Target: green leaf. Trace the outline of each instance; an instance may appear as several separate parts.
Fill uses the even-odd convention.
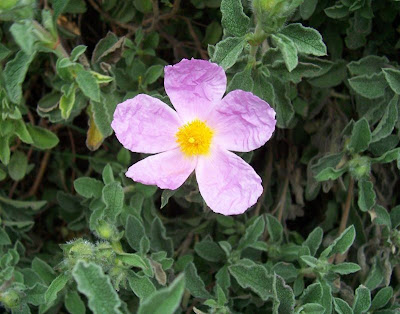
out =
[[[118,255],[117,259],[130,266],[139,268],[144,269],[144,270],[148,268],[148,266],[144,260],[140,255],[133,253],[125,253],[123,254],[118,254]]]
[[[230,34],[239,37],[244,36],[248,31],[250,22],[250,18],[244,14],[241,0],[222,0],[220,8],[222,15],[222,25],[225,30]]]
[[[12,102],[16,104],[20,103],[22,99],[22,84],[24,80],[29,67],[35,56],[35,54],[27,54],[20,50],[16,55],[13,60],[9,61],[6,65],[3,73],[4,79],[4,83],[9,97]]]
[[[210,240],[208,239],[210,238],[206,238],[201,241],[196,243],[194,248],[197,254],[201,257],[207,261],[214,262],[218,262],[224,259],[225,258],[225,254],[218,244]]]
[[[355,298],[353,306],[353,309],[354,313],[366,313],[370,307],[371,303],[371,295],[370,290],[366,287],[362,285],[360,285],[356,290],[355,294]]]
[[[372,216],[376,216],[373,220],[374,223],[380,225],[385,225],[391,228],[391,218],[389,214],[385,208],[379,205],[376,205],[374,209],[374,214],[373,212]]]
[[[38,210],[47,204],[47,201],[44,200],[40,201],[22,201],[9,199],[5,197],[0,196],[0,202],[2,202],[10,205],[16,208],[30,208],[34,210]]]
[[[339,298],[335,298],[333,299],[334,303],[335,310],[336,310],[338,314],[352,314],[354,313],[352,309],[348,304],[347,302]]]
[[[133,272],[130,272],[130,274],[128,278],[129,285],[132,290],[142,301],[157,291],[154,285],[148,277],[144,276],[140,276]]]
[[[81,70],[77,72],[76,81],[83,94],[92,100],[96,102],[100,102],[100,89],[96,79],[95,78],[90,72],[83,70]]]
[[[337,62],[332,65],[330,69],[320,76],[312,79],[307,80],[312,86],[320,88],[329,88],[334,87],[341,84],[345,79],[347,76],[346,62],[342,60],[338,60]]]
[[[7,47],[0,43],[0,61],[4,60],[11,52]]]
[[[45,308],[48,309],[52,306],[54,302],[57,298],[58,293],[65,287],[70,277],[65,274],[61,274],[53,280],[45,293],[44,297],[45,301]]]
[[[382,69],[384,75],[387,82],[391,88],[395,93],[399,95],[400,93],[400,71],[396,69],[388,68],[384,68],[386,69]]]
[[[273,309],[274,313],[293,313],[295,305],[295,297],[292,290],[290,286],[286,285],[285,281],[279,276],[275,274],[273,281],[273,288],[274,296]]]
[[[271,35],[271,39],[282,54],[284,60],[287,68],[290,73],[298,64],[298,55],[297,53],[298,51],[294,42],[288,37],[283,34],[278,34],[276,35]]]
[[[365,212],[369,210],[375,205],[376,195],[374,191],[373,183],[372,182],[368,180],[363,179],[358,181],[358,191],[359,195],[358,200],[358,205],[360,209],[361,210]]]
[[[134,0],[134,2],[133,2],[137,10],[141,12],[142,13],[150,13],[152,10],[152,2],[149,0]]]
[[[44,261],[37,257],[35,257],[32,262],[32,269],[41,279],[45,284],[49,286],[53,281],[56,277],[54,270]]]
[[[330,180],[335,180],[341,176],[347,171],[347,167],[342,168],[338,169],[335,169],[331,167],[327,168],[326,168],[321,171],[314,177],[318,182]]]
[[[345,275],[359,271],[362,268],[357,264],[353,263],[349,263],[345,262],[347,263],[336,264],[338,265],[332,265],[330,269],[334,272],[343,275]]]
[[[185,270],[185,277],[186,287],[194,297],[199,298],[208,299],[212,297],[209,292],[205,289],[205,285],[203,281],[199,275],[198,276],[197,270],[193,262],[191,262],[186,265]]]
[[[0,246],[6,245],[10,245],[11,243],[11,241],[8,235],[2,226],[0,229]]]
[[[90,102],[90,109],[92,110],[95,123],[103,137],[106,137],[111,135],[113,131],[111,127],[111,123],[113,118],[113,114],[115,110],[116,106],[120,101],[120,98],[114,94],[110,93],[111,94],[105,94],[101,102]]]
[[[126,225],[125,236],[130,246],[137,251],[140,251],[140,240],[145,236],[145,232],[144,227],[140,220],[137,218],[131,215],[129,215],[126,221]]]
[[[161,197],[161,204],[160,209],[164,208],[168,203],[169,199],[175,194],[177,190],[171,190],[165,189],[167,190],[163,190]]]
[[[319,0],[305,0],[300,6],[300,14],[302,18],[302,19],[307,20],[312,16],[316,8],[318,1]]]
[[[322,297],[323,291],[322,287],[320,283],[317,282],[310,285],[304,290],[303,294],[300,299],[301,300],[303,304],[310,303],[320,303],[320,301]]]
[[[316,267],[318,263],[318,259],[312,256],[306,255],[302,256],[300,256],[301,260],[307,264],[309,266],[313,268],[317,268]]]
[[[76,62],[82,54],[86,51],[87,47],[88,46],[82,45],[78,45],[72,50],[70,55],[70,59],[72,62]],[[68,1],[70,0],[66,0]]]
[[[327,16],[334,19],[339,19],[347,16],[349,11],[347,7],[343,5],[339,3],[337,3],[333,6],[326,8],[324,11]]]
[[[207,26],[206,30],[205,35],[202,42],[206,45],[213,45],[217,44],[220,40],[222,35],[222,28],[219,22],[215,21],[212,22]]]
[[[341,235],[321,253],[321,257],[329,257],[336,253],[343,254],[348,250],[353,243],[355,238],[355,229],[353,225],[351,225],[343,231]]]
[[[372,75],[362,75],[354,77],[348,80],[349,83],[353,90],[360,95],[369,99],[375,99],[383,96],[385,92],[387,86],[387,82],[385,80],[383,73],[376,73]]]
[[[33,141],[32,145],[40,149],[50,149],[56,146],[59,142],[57,135],[50,131],[44,128],[28,124],[27,127]]]
[[[166,251],[169,257],[173,255],[173,244],[172,239],[166,236],[166,230],[159,217],[155,217],[152,223],[151,228],[151,245],[154,250],[159,251]]]
[[[111,221],[115,222],[118,216],[121,212],[123,208],[124,202],[124,192],[119,182],[115,181],[104,186],[102,193],[102,199],[106,206],[105,215],[111,219]]]
[[[10,27],[10,31],[13,36],[15,41],[21,48],[23,52],[29,55],[33,53],[34,49],[34,45],[37,40],[37,39],[34,32],[34,28],[32,22],[32,20],[24,20],[13,23],[14,24]]]
[[[26,174],[28,165],[28,161],[26,156],[23,152],[19,151],[15,151],[11,157],[10,161],[8,165],[8,172],[10,176],[13,180],[18,181],[22,180]]]
[[[370,310],[376,310],[384,307],[389,301],[392,298],[393,294],[393,288],[389,286],[381,289],[378,292],[373,299],[372,302]]]
[[[86,198],[93,198],[91,197],[97,198],[101,197],[104,184],[100,181],[96,179],[88,177],[80,177],[74,181],[74,188],[77,193]]]
[[[10,160],[10,156],[11,154],[9,144],[10,137],[8,136],[4,137],[0,137],[0,159],[3,164],[7,166]]]
[[[88,298],[88,304],[90,309],[96,314],[117,314],[122,313],[119,309],[121,302],[115,290],[112,285],[109,277],[104,274],[100,266],[93,263],[87,263],[83,261],[78,261],[73,270],[72,274],[77,284],[78,290]]]
[[[385,153],[379,157],[373,158],[371,158],[371,162],[374,163],[388,163],[393,161],[394,160],[399,160],[400,156],[400,148],[396,148],[394,149],[389,151]]]
[[[327,53],[327,48],[323,42],[322,37],[318,31],[310,27],[306,27],[299,23],[294,23],[288,25],[281,30],[280,33],[291,39],[291,40],[295,45],[299,53],[310,54],[317,56],[325,56]]]
[[[309,234],[307,238],[303,243],[303,245],[308,247],[310,250],[311,255],[314,256],[316,253],[322,241],[323,235],[323,231],[321,227],[317,227]]]
[[[395,126],[398,119],[398,108],[399,96],[395,95],[389,103],[386,109],[384,114],[379,123],[376,127],[372,133],[372,142],[376,142],[390,135],[392,132]]]
[[[52,1],[52,5],[54,12],[54,19],[58,19],[57,18],[60,14],[64,12],[68,5],[71,0],[54,0]]]
[[[164,68],[162,65],[154,65],[150,67],[146,71],[144,79],[144,84],[151,84],[153,83],[162,75]]]
[[[30,144],[34,143],[33,142],[33,140],[31,136],[28,131],[27,127],[24,121],[21,119],[22,120],[17,120],[14,125],[15,127],[15,133],[19,138],[19,139],[25,143]]]
[[[400,224],[400,205],[399,205],[395,207],[390,211],[390,214],[392,226],[393,228],[397,228]]]
[[[246,288],[250,288],[254,292],[260,296],[262,300],[266,300],[274,295],[273,288],[272,290],[274,280],[272,275],[269,275],[267,271],[264,267],[260,265],[246,266],[237,264],[239,265],[233,265],[228,267],[230,273],[234,277],[241,287]]]
[[[273,216],[269,214],[267,214],[266,217],[267,226],[267,230],[272,242],[279,242],[282,240],[283,232],[283,228],[279,221]]]
[[[246,230],[245,234],[240,240],[238,246],[238,250],[242,250],[255,243],[258,239],[263,233],[265,228],[265,221],[263,216],[259,216],[254,220],[252,224],[247,227]]]
[[[61,115],[63,119],[67,119],[69,118],[75,103],[75,96],[76,88],[75,84],[70,84],[72,85],[64,85],[62,88],[63,94],[60,99],[59,106],[61,113]]]
[[[185,283],[184,276],[180,274],[169,287],[161,289],[153,293],[144,300],[140,305],[137,314],[146,314],[150,313],[155,314],[173,314],[178,308],[182,298],[185,288]]]
[[[242,37],[228,37],[221,41],[216,45],[214,55],[213,53],[212,61],[218,63],[225,71],[231,67],[235,64],[243,49],[247,41]]]
[[[372,75],[372,74],[381,72],[382,68],[388,65],[389,61],[387,57],[383,56],[381,57],[373,55],[370,55],[355,61],[350,62],[347,66],[349,70],[350,73],[355,76],[360,75]]]
[[[236,73],[228,85],[227,91],[229,92],[235,90],[240,89],[242,90],[251,92],[253,89],[254,84],[253,80],[251,76],[252,69],[247,67],[244,70]]]
[[[84,314],[86,313],[86,309],[85,304],[81,298],[77,291],[68,291],[66,295],[64,300],[64,304],[69,313],[74,314]]]
[[[26,290],[25,289],[26,297],[26,302],[31,304],[37,306],[44,304],[45,300],[46,299],[44,299],[47,288],[46,286],[40,283],[35,283],[30,289]]]
[[[299,271],[293,264],[284,262],[277,262],[273,267],[273,272],[282,277],[285,281],[289,282],[293,282],[298,276],[299,275]]]
[[[371,133],[368,121],[364,118],[358,120],[354,125],[348,146],[348,148],[351,152],[355,153],[359,153],[365,151],[368,147],[371,141]]]
[[[332,291],[331,287],[328,282],[324,281],[320,281],[320,282],[322,289],[322,295],[320,303],[325,309],[325,313],[332,313]]]
[[[271,82],[273,86],[273,90],[271,94],[274,94],[274,100],[272,104],[276,112],[277,126],[281,128],[288,128],[293,120],[294,114],[294,110],[293,105],[290,98],[290,87],[288,83],[285,84],[279,81],[279,79],[276,79]],[[264,87],[266,90],[270,89],[268,85]]]
[[[108,163],[103,169],[102,173],[102,177],[104,184],[108,184],[114,182],[114,176],[112,168],[110,164]]]

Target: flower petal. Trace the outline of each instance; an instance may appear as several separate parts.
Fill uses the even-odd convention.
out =
[[[153,97],[144,94],[140,94],[135,97],[119,104],[114,113],[114,117],[111,125],[114,130],[117,137],[124,147],[134,152],[149,153],[157,153],[176,148],[178,145],[176,141],[175,135],[182,123],[179,117],[175,111],[163,102]]]
[[[175,108],[182,119],[186,122],[196,119],[204,120],[215,104],[220,101],[226,89],[226,76],[224,70],[216,64],[205,60],[184,59],[177,64],[165,67],[165,76],[164,83],[166,92]]]
[[[161,188],[174,190],[181,186],[193,171],[196,165],[197,159],[184,156],[179,149],[176,149],[157,154],[146,158],[136,163],[129,168],[125,175],[131,178],[135,181],[148,185],[156,185]]]
[[[207,121],[211,128],[215,129],[215,141],[220,145],[229,150],[241,152],[247,152],[260,147],[266,143],[271,137],[275,129],[276,122],[275,117],[275,111],[270,107],[268,103],[251,93],[240,90],[235,90],[226,95],[210,114]]]
[[[243,213],[250,207],[256,203],[263,190],[261,183],[261,179],[252,167],[235,154],[220,148],[215,148],[209,157],[199,157],[196,169],[196,176],[198,183],[200,192],[208,206],[215,212],[225,215],[235,215]]]

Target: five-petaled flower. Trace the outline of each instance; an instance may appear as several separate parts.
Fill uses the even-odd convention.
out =
[[[155,185],[163,189],[176,189],[182,185],[193,171],[195,171],[200,193],[208,206],[215,212],[227,215],[241,214],[256,203],[263,190],[260,178],[252,167],[231,151],[240,152],[248,152],[263,146],[271,137],[276,125],[275,112],[268,103],[249,92],[234,90],[223,97],[226,90],[226,76],[224,70],[218,65],[204,60],[184,59],[177,64],[165,67],[164,87],[176,111],[158,99],[144,94],[140,94],[118,105],[115,111],[112,126],[118,139],[124,147],[134,152],[154,154],[132,165],[125,175],[142,184]]]

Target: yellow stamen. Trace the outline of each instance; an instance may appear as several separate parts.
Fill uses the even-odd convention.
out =
[[[180,127],[178,131],[175,136],[182,152],[188,156],[201,155],[205,155],[209,153],[212,139],[214,133],[212,129],[204,122],[196,119]]]

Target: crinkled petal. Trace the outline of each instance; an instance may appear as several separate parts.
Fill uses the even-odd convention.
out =
[[[147,153],[157,153],[173,149],[178,146],[175,135],[182,123],[176,112],[166,104],[155,98],[144,94],[140,94],[135,97],[119,104],[114,113],[114,117],[111,125],[118,139],[124,147],[134,152]]]
[[[241,152],[247,152],[258,148],[265,144],[271,137],[275,129],[276,122],[275,117],[275,111],[270,107],[268,103],[251,93],[240,90],[236,90],[231,92],[223,98],[221,102],[216,106],[207,119],[207,123],[215,130],[215,141],[220,145],[229,150]]]
[[[256,203],[263,190],[261,183],[261,179],[251,166],[239,157],[233,153],[220,148],[214,148],[210,156],[204,157],[199,157],[196,169],[196,176],[198,183],[200,192],[208,206],[215,212],[225,215],[234,215],[241,214]]]
[[[190,158],[183,155],[179,148],[158,154],[146,158],[136,163],[129,168],[125,175],[135,181],[148,185],[156,185],[161,188],[174,190],[181,186],[193,171],[195,168],[197,160],[196,158]]]
[[[220,101],[225,92],[227,79],[223,68],[214,63],[204,60],[184,59],[177,64],[165,67],[165,74],[164,83],[166,92],[175,108],[182,119],[186,122],[196,119],[204,120],[214,105]]]

